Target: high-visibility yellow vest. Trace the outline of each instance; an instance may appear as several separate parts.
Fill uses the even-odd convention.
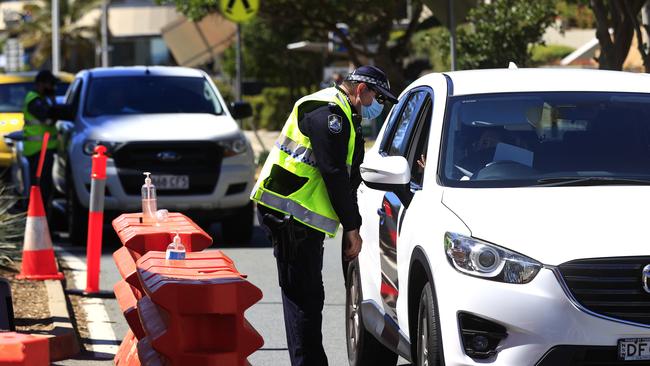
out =
[[[346,162],[349,172],[354,154],[356,132],[352,120],[352,108],[344,94],[335,88],[328,88],[302,98],[296,102],[292,111],[266,161],[251,195],[251,199],[259,204],[289,215],[300,222],[308,226],[331,236],[335,235],[339,225],[339,219],[331,204],[326,186],[318,168],[316,159],[312,151],[310,138],[301,133],[298,124],[298,109],[305,102],[326,104],[335,103],[343,111],[350,126],[350,132]],[[298,177],[305,183],[295,191],[290,193],[286,196],[267,188],[270,180],[274,179],[273,172],[273,166],[278,166]]]
[[[50,132],[50,137],[48,142],[47,149],[54,149],[58,147],[57,134],[57,129],[53,126],[49,126],[40,121],[28,111],[28,106],[32,101],[42,97],[34,91],[30,91],[26,96],[23,106],[24,122],[23,132],[25,140],[23,142],[23,155],[30,156],[40,152],[44,133],[46,132]]]

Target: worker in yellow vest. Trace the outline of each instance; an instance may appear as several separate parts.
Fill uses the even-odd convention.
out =
[[[304,97],[297,101],[275,144],[266,161],[250,198],[257,203],[261,221],[268,230],[273,243],[282,295],[288,348],[292,365],[327,366],[327,358],[323,349],[321,331],[324,290],[322,281],[323,243],[325,235],[333,237],[341,224],[343,228],[343,257],[347,260],[355,259],[363,246],[359,231],[361,223],[356,196],[356,191],[361,181],[359,167],[364,157],[364,142],[360,125],[362,118],[374,119],[381,113],[384,101],[396,102],[384,72],[373,66],[362,66],[347,76],[342,83]]]
[[[61,108],[56,105],[55,96],[55,86],[58,79],[48,70],[43,70],[38,73],[35,80],[35,88],[26,95],[23,106],[24,122],[23,132],[24,137],[22,154],[29,160],[30,178],[31,184],[36,184],[36,173],[44,134],[49,131],[50,135],[40,181],[41,190],[44,201],[48,206],[52,190],[52,169],[54,152],[58,146],[57,131],[54,125],[60,114]]]

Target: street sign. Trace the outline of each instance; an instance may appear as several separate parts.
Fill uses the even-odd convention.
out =
[[[259,0],[220,0],[220,4],[221,14],[228,19],[234,22],[239,23],[245,22],[252,18],[257,12],[259,8]]]

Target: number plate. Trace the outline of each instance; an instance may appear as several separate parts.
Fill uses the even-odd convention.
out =
[[[618,339],[618,350],[619,360],[629,361],[642,360],[650,360],[650,338],[629,338],[625,339]]]
[[[154,175],[152,174],[151,178],[157,190],[189,190],[189,175]]]

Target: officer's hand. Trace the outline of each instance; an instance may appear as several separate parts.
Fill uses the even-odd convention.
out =
[[[355,229],[350,231],[344,232],[344,242],[345,248],[344,252],[345,260],[350,261],[356,258],[360,252],[362,247],[362,238],[360,237],[359,230]]]

